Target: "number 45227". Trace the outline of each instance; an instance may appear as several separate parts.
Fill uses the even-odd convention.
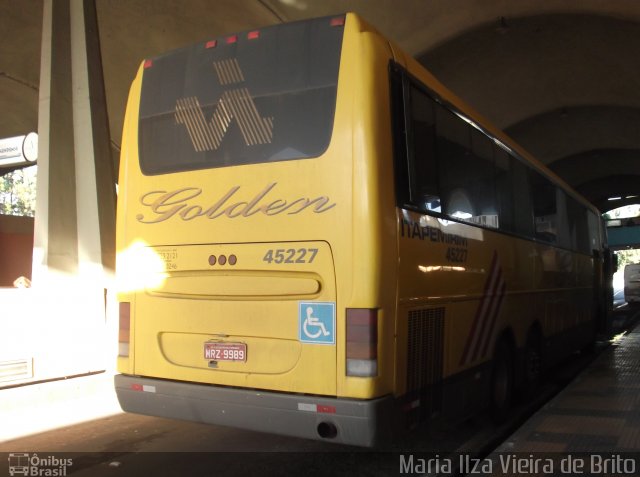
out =
[[[270,264],[273,263],[278,264],[287,263],[285,264],[304,263],[312,263],[318,253],[318,249],[314,248],[304,248],[296,249],[290,248],[292,249],[269,249],[263,258],[264,261]]]

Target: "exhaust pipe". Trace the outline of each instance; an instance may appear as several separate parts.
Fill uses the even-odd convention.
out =
[[[318,434],[321,438],[328,439],[333,439],[338,435],[338,431],[334,423],[328,422],[321,422],[317,427]]]

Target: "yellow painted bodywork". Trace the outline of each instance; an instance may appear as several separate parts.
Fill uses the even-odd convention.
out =
[[[539,326],[544,340],[594,320],[594,277],[596,264],[594,258],[488,229],[444,220],[404,210],[398,210],[398,278],[397,339],[398,345],[395,392],[402,396],[407,390],[407,356],[405,344],[409,338],[406,316],[413,310],[445,308],[442,379],[446,379],[491,360],[497,339],[508,331],[516,347],[522,349],[533,326]],[[594,213],[599,214],[588,202],[570,189],[565,183],[449,90],[415,60],[402,52],[397,46],[392,45],[397,61],[414,77],[523,158],[534,168],[539,169]],[[473,324],[482,306],[494,254],[498,256],[499,273],[505,283],[505,291],[493,326],[486,320],[491,331],[483,340],[475,359],[463,360],[468,341],[472,343],[474,332]],[[466,245],[447,244],[427,236],[420,237],[424,230],[435,230],[466,239]],[[445,257],[451,247],[465,250],[466,256],[464,263],[453,263]],[[413,239],[402,235],[403,220],[418,224],[422,231],[414,230]],[[602,247],[599,241],[593,248]]]
[[[392,134],[389,89],[389,63],[394,59],[425,84],[463,109],[464,105],[419,66],[354,14],[348,14],[345,26],[332,139],[326,153],[317,158],[146,176],[141,173],[138,160],[137,127],[143,66],[132,84],[125,121],[120,169],[117,228],[119,300],[131,303],[131,341],[129,358],[119,358],[118,369],[123,373],[177,380],[290,392],[361,398],[405,394],[407,358],[407,314],[414,309],[445,307],[444,378],[491,359],[489,353],[463,365],[459,362],[484,290],[494,252],[498,251],[507,291],[489,347],[502,329],[511,328],[520,347],[531,324],[537,320],[549,334],[588,318],[588,311],[563,314],[548,311],[548,303],[565,303],[581,297],[590,303],[591,258],[569,254],[570,271],[554,249],[473,226],[451,223],[445,226],[435,218],[397,209],[395,201]],[[349,308],[378,308],[378,376],[374,378],[346,377],[345,310]],[[336,302],[336,345],[309,345],[298,341],[299,302]],[[466,238],[468,257],[463,269],[453,269],[445,257],[448,244],[403,235],[403,219]],[[247,362],[220,363],[213,369],[203,357],[203,345],[208,339],[247,343]],[[318,249],[313,263],[267,263],[263,259],[268,250]],[[210,256],[237,256],[237,265],[209,265]],[[163,193],[185,198],[179,211],[162,202]],[[559,280],[554,300],[539,300],[551,281]],[[220,209],[212,210],[213,204],[235,187],[237,192]],[[293,215],[283,211],[287,205],[309,205]],[[255,203],[250,214],[250,203],[266,189],[269,193]]]
[[[327,151],[319,158],[148,176],[141,174],[138,157],[137,130],[140,91],[144,70],[141,66],[131,88],[123,137],[118,208],[118,256],[119,300],[131,302],[131,341],[129,358],[119,358],[119,370],[124,373],[196,382],[295,392],[368,398],[393,392],[395,291],[393,287],[396,257],[381,250],[396,250],[392,173],[387,69],[391,53],[388,42],[351,14],[345,26],[333,135]],[[371,379],[345,377],[345,308],[380,308],[380,377]],[[314,345],[298,342],[299,302],[336,302],[336,345]],[[221,338],[226,341],[247,343],[247,363],[222,362],[213,370],[202,356],[204,341]],[[319,249],[313,263],[267,263],[263,259],[267,251]],[[237,256],[237,265],[209,265],[209,256]],[[208,209],[234,188],[237,192],[218,211]],[[248,209],[250,202],[267,189],[268,193]],[[294,214],[288,214],[309,202],[314,202]],[[314,177],[313,181],[298,181],[298,177]],[[174,212],[177,202],[184,207]],[[209,216],[197,215],[209,210]]]

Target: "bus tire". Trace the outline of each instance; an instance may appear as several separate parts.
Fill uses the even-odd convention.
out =
[[[496,346],[492,362],[492,366],[490,386],[490,414],[495,423],[501,423],[505,421],[508,415],[511,406],[513,394],[514,382],[513,363],[511,349],[506,340],[501,339]]]
[[[529,334],[525,346],[523,360],[523,390],[522,395],[526,396],[537,388],[540,384],[543,378],[544,370],[543,342],[541,333],[536,329],[532,329]]]

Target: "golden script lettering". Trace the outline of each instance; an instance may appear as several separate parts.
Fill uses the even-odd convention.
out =
[[[143,206],[148,207],[153,215],[149,216],[140,213],[135,217],[139,222],[147,224],[163,222],[175,216],[187,221],[202,217],[210,219],[215,219],[224,215],[229,218],[249,217],[259,213],[271,216],[280,214],[295,215],[300,213],[306,209],[310,209],[314,213],[324,213],[337,205],[326,196],[320,196],[312,199],[304,197],[289,201],[281,198],[267,199],[266,197],[278,184],[274,182],[267,185],[264,189],[249,200],[233,202],[232,197],[240,190],[241,186],[235,186],[229,189],[223,196],[210,206],[202,205],[193,201],[203,193],[202,188],[188,187],[170,191],[158,190],[148,192],[141,196],[140,202]]]

